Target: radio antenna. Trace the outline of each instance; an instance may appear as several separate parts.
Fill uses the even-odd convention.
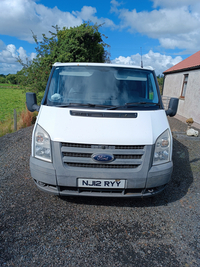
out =
[[[141,68],[143,68],[142,53],[142,47],[140,47],[141,53]]]

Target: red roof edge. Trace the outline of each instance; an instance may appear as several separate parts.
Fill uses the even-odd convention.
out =
[[[184,71],[198,69],[200,68],[200,51],[199,51],[182,61],[170,68],[163,72],[163,74],[167,74],[172,73]]]

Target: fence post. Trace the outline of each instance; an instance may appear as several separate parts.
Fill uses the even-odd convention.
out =
[[[17,131],[17,113],[15,108],[14,111],[14,131]]]

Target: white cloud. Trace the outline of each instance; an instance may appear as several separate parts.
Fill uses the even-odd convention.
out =
[[[15,45],[11,44],[9,44],[8,46],[7,44],[6,51],[6,52],[10,53],[13,58],[16,57],[16,49]]]
[[[142,58],[143,63],[144,67],[147,66],[151,66],[154,68],[157,75],[160,74],[169,68],[182,61],[182,58],[179,56],[172,58],[171,56],[167,56],[159,53],[154,53],[151,49],[148,53],[143,55]],[[136,54],[128,57],[125,57],[121,56],[113,60],[112,63],[121,64],[131,65],[140,66],[141,64],[141,56],[140,54]]]
[[[104,26],[107,27],[116,28],[116,26],[113,22],[113,21],[107,18],[99,18],[94,14],[98,12],[97,11],[96,8],[89,6],[84,6],[81,10],[81,12],[77,11],[73,11],[72,14],[79,18],[83,21],[92,21],[93,23],[102,24],[104,23]]]
[[[158,39],[162,47],[172,49],[176,48],[183,49],[187,49],[187,51],[191,53],[196,50],[200,45],[200,2],[196,0],[191,1],[183,0],[179,0],[179,6],[177,7],[172,3],[177,1],[170,1],[168,0],[164,1],[158,0],[154,0],[154,6],[161,5],[165,8],[155,9],[150,12],[147,11],[137,12],[137,10],[119,9],[118,11],[118,15],[121,20],[121,29],[127,28],[131,32],[138,32],[151,38]]]
[[[77,11],[74,11],[71,13],[77,17],[80,17],[82,21],[83,20],[87,20],[89,18],[90,20],[94,18],[96,19],[97,18],[93,15],[97,12],[96,8],[89,6],[90,7],[84,6],[81,10],[81,12]]]
[[[26,41],[33,42],[32,34],[31,31],[32,31],[40,38],[43,33],[48,34],[49,30],[52,30],[51,26],[57,25],[61,28],[65,26],[66,27],[72,27],[77,26],[81,24],[85,21],[91,20],[93,22],[101,23],[105,23],[104,26],[115,27],[114,23],[110,20],[106,18],[98,18],[95,16],[96,8],[89,6],[84,6],[80,11],[66,12],[60,11],[57,7],[49,8],[41,4],[37,4],[34,0],[0,0],[0,21],[4,21],[0,25],[0,34],[10,35]]]
[[[35,53],[31,53],[31,54],[29,57],[26,53],[26,52],[23,47],[19,47],[18,49],[12,44],[10,44],[6,46],[4,45],[2,50],[0,50],[0,74],[16,73],[18,71],[22,69],[22,66],[17,62],[17,58],[19,55],[23,62],[26,62],[27,57],[30,61],[31,60],[36,57],[36,55]]]
[[[118,13],[119,12],[118,7],[123,3],[119,3],[119,2],[115,0],[111,0],[110,4],[111,2],[111,8],[110,12],[113,13]]]
[[[0,41],[0,50],[4,49],[6,47],[3,41],[1,39]]]
[[[172,35],[182,34],[186,33],[191,32],[198,27],[200,21],[190,13],[186,6],[181,8],[173,9],[168,9],[154,10],[150,12],[145,11],[137,13],[136,9],[132,11],[126,10],[122,10],[120,14],[120,18],[122,19],[122,27],[129,27],[133,31],[135,30],[150,37],[155,38],[160,38],[161,36]]]
[[[189,52],[187,53],[192,53],[197,50],[200,45],[200,35],[199,37],[200,31],[199,33],[198,30],[188,34],[181,34],[173,37],[164,37],[159,39],[161,46],[167,49],[174,49],[177,47],[180,49],[185,49]]]
[[[33,0],[0,0],[0,10],[4,12],[0,12],[0,20],[4,22],[0,24],[0,33],[3,34],[14,36],[26,41],[33,42],[31,30],[37,35],[39,36],[43,33],[48,33],[52,25],[67,26],[67,27],[76,26],[82,22],[81,18],[77,18],[73,15],[68,12],[61,12],[56,6],[52,9],[48,8],[43,5],[35,3]]]
[[[152,6],[157,7],[168,7],[173,8],[175,7],[186,6],[195,4],[199,2],[199,0],[150,0],[155,4]]]

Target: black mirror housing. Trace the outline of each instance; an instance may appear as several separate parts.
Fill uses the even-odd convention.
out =
[[[171,98],[168,106],[168,110],[166,110],[166,115],[172,117],[176,115],[178,107],[179,99],[177,98]]]
[[[36,94],[34,93],[29,92],[27,93],[26,94],[26,103],[27,107],[30,112],[39,111],[40,107],[40,106],[37,105],[37,103]]]

